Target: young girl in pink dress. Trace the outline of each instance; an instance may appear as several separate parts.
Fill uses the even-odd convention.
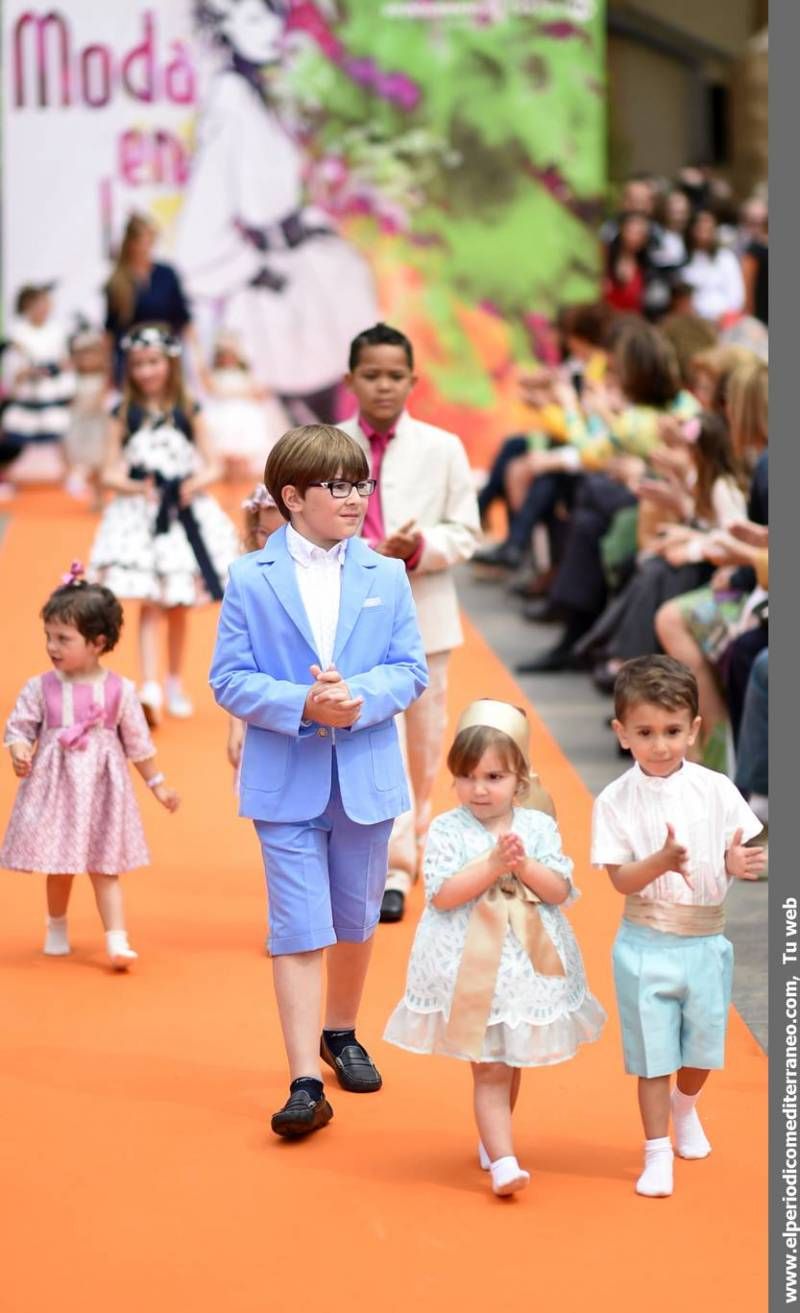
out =
[[[100,661],[118,642],[123,619],[122,607],[109,588],[81,580],[82,568],[77,562],[42,608],[47,650],[53,669],[26,681],[7,723],[5,737],[15,773],[21,781],[0,855],[0,866],[16,870],[44,872],[47,876],[47,928],[43,952],[56,957],[70,953],[66,913],[75,874],[89,872],[112,966],[123,971],[138,957],[128,943],[119,873],[150,862],[126,760],[132,761],[160,804],[173,813],[180,801],[155,765],[155,750],[132,682],[102,668]]]

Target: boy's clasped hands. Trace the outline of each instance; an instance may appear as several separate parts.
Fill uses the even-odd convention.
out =
[[[313,665],[309,668],[315,680],[306,698],[302,719],[314,721],[332,728],[349,728],[358,720],[363,704],[363,697],[351,697],[350,690],[340,673],[332,665],[324,672],[319,665]]]

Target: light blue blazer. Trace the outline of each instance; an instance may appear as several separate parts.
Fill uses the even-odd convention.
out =
[[[296,579],[295,564],[287,549],[285,528],[278,530],[261,551],[241,557],[232,565],[220,616],[209,682],[219,705],[247,723],[241,770],[240,815],[268,821],[302,821],[321,815],[330,796],[334,738],[342,803],[349,818],[364,825],[395,817],[411,806],[394,718],[422,693],[429,679],[412,596],[403,562],[376,554],[359,537],[349,540],[342,572],[341,601],[333,660],[353,694],[365,698],[359,720],[348,730],[300,724],[306,697],[313,680],[309,667],[319,659]]]

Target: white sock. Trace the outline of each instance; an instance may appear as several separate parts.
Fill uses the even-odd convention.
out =
[[[490,1163],[490,1170],[493,1190],[496,1195],[505,1196],[516,1192],[525,1188],[531,1179],[529,1173],[520,1168],[517,1158],[510,1154]]]
[[[491,1166],[491,1161],[487,1152],[483,1144],[482,1140],[479,1140],[478,1151],[479,1164],[481,1169],[488,1172]]]
[[[165,680],[165,690],[168,698],[181,697],[183,696],[182,682],[180,676],[174,675],[168,675]]]
[[[106,931],[106,941],[107,951],[113,965],[119,969],[124,969],[138,958],[138,954],[129,946],[127,932],[123,930]]]
[[[673,1151],[669,1136],[645,1141],[645,1156],[644,1169],[636,1184],[636,1192],[641,1195],[652,1197],[665,1197],[671,1195],[673,1190]]]
[[[67,917],[55,917],[47,916],[45,941],[43,950],[45,954],[56,956],[66,955],[71,952],[68,936]]]
[[[676,1086],[671,1095],[673,1124],[675,1136],[675,1147],[680,1157],[688,1159],[699,1159],[707,1157],[711,1151],[711,1146],[704,1132],[695,1106],[698,1095],[688,1095],[680,1091]]]

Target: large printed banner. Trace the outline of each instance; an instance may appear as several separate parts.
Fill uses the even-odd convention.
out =
[[[146,210],[160,224],[160,255],[177,265],[191,298],[200,336],[208,344],[220,327],[237,331],[256,372],[280,394],[311,397],[344,372],[348,338],[380,316],[407,331],[417,347],[423,379],[414,406],[419,414],[460,432],[479,462],[499,435],[518,425],[515,368],[551,346],[546,325],[560,305],[594,296],[598,272],[594,231],[604,179],[603,0],[423,0],[185,0],[67,0],[51,6],[3,0],[3,290],[6,321],[21,283],[58,280],[58,314],[102,320],[102,287],[128,214]]]

